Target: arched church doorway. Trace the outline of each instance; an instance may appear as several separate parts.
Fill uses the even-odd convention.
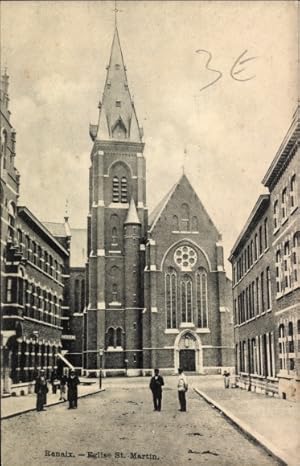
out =
[[[195,350],[193,349],[181,349],[179,353],[179,364],[183,371],[187,372],[188,371],[193,371],[193,373],[196,369],[195,362]]]
[[[202,373],[203,362],[202,349],[201,341],[198,335],[194,332],[190,330],[185,330],[178,335],[175,342],[175,370],[177,371],[180,366],[185,372],[193,372]]]

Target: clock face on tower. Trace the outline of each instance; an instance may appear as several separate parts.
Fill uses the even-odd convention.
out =
[[[195,250],[191,247],[189,246],[182,246],[177,248],[174,254],[174,258],[175,264],[179,267],[181,271],[191,271],[193,267],[196,264],[197,260],[197,254]]]

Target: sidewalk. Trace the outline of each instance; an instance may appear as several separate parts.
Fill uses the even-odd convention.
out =
[[[36,394],[29,394],[31,395],[13,397],[1,398],[1,419],[4,419],[19,415],[28,412],[32,411],[36,409]],[[98,393],[105,390],[103,389],[99,390],[99,384],[97,379],[89,379],[81,377],[80,378],[81,383],[78,388],[78,398],[81,398],[90,395]],[[51,387],[48,383],[49,391],[47,395],[47,407],[58,404],[64,403],[63,401],[59,401],[60,394],[58,389],[56,394],[51,394]],[[88,385],[84,384],[88,383]]]
[[[202,378],[194,384],[194,390],[209,403],[219,410],[229,419],[248,435],[255,440],[276,457],[286,464],[295,466],[300,464],[300,440],[299,436],[300,428],[300,415],[299,404],[276,398],[239,389],[224,389],[222,377],[218,376],[216,377]]]

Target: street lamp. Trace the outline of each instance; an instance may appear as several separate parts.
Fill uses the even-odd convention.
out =
[[[102,361],[103,353],[103,349],[100,349],[99,352],[100,359],[100,363],[99,380],[99,389],[103,388],[102,387]]]
[[[124,360],[125,366],[125,375],[127,376],[128,363],[128,359],[126,359]]]

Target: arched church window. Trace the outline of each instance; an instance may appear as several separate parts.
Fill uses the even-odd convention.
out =
[[[190,214],[189,207],[185,202],[181,207],[181,230],[184,231],[189,231],[190,229]]]
[[[117,240],[118,241],[117,229],[118,228],[114,227],[112,229],[112,245],[116,245],[118,244]]]
[[[127,203],[128,201],[128,194],[127,179],[126,177],[122,177],[121,182],[121,202],[123,203]]]
[[[166,318],[167,328],[176,328],[177,324],[177,276],[176,272],[173,268],[169,268],[165,275],[165,296],[166,314]]]
[[[113,328],[112,327],[107,330],[107,346],[110,347],[114,347],[114,334],[115,332]]]
[[[122,347],[122,330],[120,327],[116,329],[116,346],[118,347]]]
[[[208,325],[208,308],[207,285],[207,274],[205,270],[201,268],[197,271],[196,276],[196,285],[197,307],[197,324],[198,328],[206,328]]]
[[[174,231],[178,231],[179,229],[179,223],[177,215],[174,215],[172,219],[172,230]]]
[[[116,203],[120,201],[120,187],[119,178],[116,176],[114,176],[112,182],[112,202]]]
[[[111,242],[112,246],[117,246],[119,242],[119,228],[120,230],[119,222],[120,224],[118,216],[116,214],[112,214],[110,219],[111,231]]]
[[[189,275],[185,274],[181,280],[180,284],[181,294],[181,318],[182,322],[189,322],[189,323],[193,321],[192,309],[193,303],[193,298],[192,281],[191,277]]]
[[[192,219],[192,231],[198,231],[198,218],[195,216],[193,216]]]

